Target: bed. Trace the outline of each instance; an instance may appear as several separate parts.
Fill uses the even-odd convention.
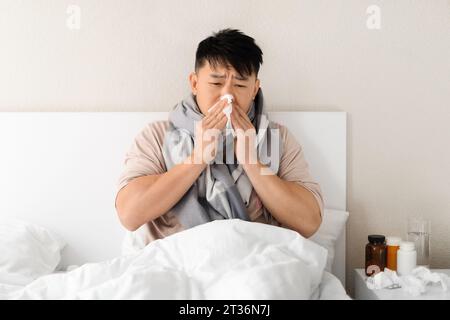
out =
[[[135,257],[124,257],[121,253],[121,244],[127,233],[118,220],[114,205],[117,183],[125,154],[137,133],[149,122],[167,119],[167,112],[0,112],[0,144],[3,152],[0,161],[0,190],[2,197],[0,204],[0,218],[4,221],[15,220],[14,230],[22,230],[22,236],[32,229],[34,239],[44,237],[40,245],[47,243],[48,247],[28,248],[22,249],[37,252],[51,246],[50,242],[54,241],[54,260],[43,273],[18,283],[8,283],[8,272],[15,272],[14,268],[27,270],[27,260],[20,261],[2,273],[2,264],[8,264],[0,259],[0,298],[51,298],[38,290],[32,291],[33,286],[63,288],[65,281],[70,281],[72,287],[88,276],[98,280],[101,275],[117,272],[123,265],[132,265],[139,259]],[[287,290],[290,282],[300,279],[318,277],[314,292],[284,293],[276,298],[349,299],[344,290],[345,280],[345,225],[348,215],[346,208],[346,114],[342,112],[271,112],[270,118],[287,126],[302,145],[313,176],[320,184],[324,195],[325,207],[324,221],[318,232],[310,239],[303,239],[293,232],[281,228],[257,229],[269,227],[249,225],[241,221],[229,221],[217,228],[217,222],[186,234],[152,246],[141,257],[159,255],[165,246],[197,240],[200,233],[206,236],[219,230],[229,230],[228,235],[243,232],[267,233],[271,238],[284,239],[286,247],[311,247],[310,252],[318,252],[313,260],[308,253],[299,255],[299,269],[323,264],[323,272],[306,276],[296,271],[298,278],[282,279],[287,282],[277,284]],[[223,295],[185,295],[170,297],[154,292],[150,295],[130,296],[130,292],[124,292],[120,298],[194,298],[229,297],[223,294],[226,290],[219,286]],[[80,295],[75,291],[72,296],[51,296],[58,298],[118,298],[103,293],[112,291],[98,289],[90,295]],[[146,276],[153,275],[147,281],[163,281],[162,270],[152,269]],[[5,249],[15,257],[17,253],[14,246],[21,242],[20,238],[9,238],[11,245]],[[2,228],[0,219],[0,237],[10,235],[12,226]],[[273,298],[273,296],[255,296],[253,291],[243,298]],[[11,296],[11,292],[24,291],[26,286],[29,293]],[[190,256],[179,262],[181,265],[194,258]],[[176,289],[178,278],[170,278]],[[303,249],[296,249],[291,255],[299,254]],[[112,282],[106,277],[103,284]],[[260,254],[254,262],[262,259]]]

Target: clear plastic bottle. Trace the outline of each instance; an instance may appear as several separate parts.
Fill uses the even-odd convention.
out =
[[[397,252],[397,273],[401,276],[410,274],[412,270],[416,267],[417,259],[417,254],[414,243],[405,241],[400,243],[400,248]]]

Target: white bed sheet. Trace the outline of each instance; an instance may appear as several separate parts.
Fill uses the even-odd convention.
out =
[[[231,300],[236,299],[263,300],[278,299],[349,299],[339,279],[324,270],[327,252],[324,248],[290,230],[263,224],[246,222],[237,220],[216,221],[193,228],[152,243],[138,253],[119,257],[101,262],[85,264],[71,271],[55,273],[41,277],[22,287],[0,284],[0,299],[222,299]]]
[[[338,278],[332,274],[326,271],[324,271],[320,284],[317,290],[311,295],[311,299],[320,300],[352,300],[350,296],[346,292],[344,288]],[[25,287],[9,285],[0,284],[0,298],[5,299],[8,294],[12,296],[14,295],[13,293],[21,290]],[[60,271],[53,274],[57,275],[60,274],[68,273],[68,271]]]

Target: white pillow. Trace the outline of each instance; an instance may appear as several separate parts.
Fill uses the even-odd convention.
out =
[[[41,276],[46,275],[53,272],[59,263],[61,256],[61,250],[65,247],[65,242],[57,235],[49,230],[34,224],[10,218],[0,218],[0,283],[14,285],[25,285]]]
[[[335,255],[335,251],[337,239],[339,238],[345,228],[349,213],[345,211],[330,209],[324,209],[322,220],[322,223],[317,232],[311,237],[309,239],[327,249],[328,253],[327,261],[326,265],[325,270],[331,273]]]

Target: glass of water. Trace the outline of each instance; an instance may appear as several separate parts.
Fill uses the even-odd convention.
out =
[[[408,219],[408,223],[407,236],[408,241],[414,242],[417,253],[417,266],[423,266],[429,268],[430,266],[430,221],[420,218],[412,217]]]

